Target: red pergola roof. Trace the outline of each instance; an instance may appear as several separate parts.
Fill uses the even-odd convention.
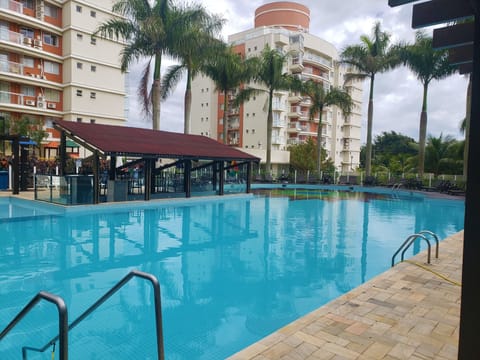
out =
[[[237,149],[227,146],[207,137],[198,135],[187,135],[179,133],[152,130],[148,129],[84,123],[57,120],[54,125],[57,129],[66,131],[67,135],[92,146],[106,155],[124,156],[123,155],[146,157],[170,158],[179,159],[203,159],[216,160],[259,161],[260,159]]]

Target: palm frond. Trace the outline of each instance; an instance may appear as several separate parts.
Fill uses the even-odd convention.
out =
[[[164,101],[174,90],[181,79],[183,74],[185,70],[185,65],[171,65],[167,70],[165,74],[163,75],[161,85],[161,97]]]
[[[151,114],[152,104],[151,97],[151,93],[148,88],[149,78],[150,80],[150,75],[151,59],[150,59],[144,69],[140,80],[139,85],[137,92],[142,106],[142,111],[147,115]]]

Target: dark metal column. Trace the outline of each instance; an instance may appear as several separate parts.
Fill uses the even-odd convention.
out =
[[[60,165],[59,174],[60,176],[64,176],[66,172],[66,135],[65,131],[61,131],[59,152],[60,158]]]
[[[99,204],[100,186],[100,181],[99,170],[100,166],[99,159],[99,155],[98,151],[94,151],[93,166],[93,203],[95,204]]]
[[[224,163],[225,162],[221,161],[218,163],[219,177],[219,195],[224,195],[224,190],[225,176]]]
[[[190,198],[191,196],[191,174],[192,164],[191,160],[186,160],[184,163],[184,190],[187,198]]]
[[[247,180],[246,193],[250,193],[251,192],[251,188],[252,172],[252,164],[253,163],[249,162],[246,164],[247,168]]]
[[[473,67],[471,115],[468,162],[467,185],[465,205],[464,247],[463,254],[462,287],[459,346],[458,359],[477,359],[479,355],[479,332],[478,327],[480,323],[480,288],[479,284],[480,264],[480,228],[478,222],[480,218],[480,168],[478,160],[480,153],[480,38],[480,0],[475,0],[471,2],[475,7],[475,33]]]
[[[19,142],[19,138],[20,137],[16,136],[12,139],[12,155],[13,153],[12,160],[12,193],[15,195],[19,194],[19,179],[20,181],[19,174],[19,147],[20,149]]]

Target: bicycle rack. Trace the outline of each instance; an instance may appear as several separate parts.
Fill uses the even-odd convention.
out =
[[[0,340],[23,318],[40,299],[44,299],[57,304],[59,311],[59,334],[46,343],[43,347],[39,348],[28,347],[26,346],[22,348],[22,359],[26,360],[28,351],[38,352],[43,353],[53,344],[59,339],[60,356],[60,360],[68,360],[68,332],[76,326],[119,290],[121,288],[134,277],[139,277],[149,281],[152,283],[154,293],[155,315],[157,346],[157,354],[159,360],[164,360],[163,333],[162,324],[160,286],[156,277],[150,274],[135,270],[133,270],[122,279],[93,304],[69,325],[66,306],[63,300],[59,297],[45,292],[41,292],[35,297],[29,303],[0,334]]]
[[[435,257],[438,258],[439,252],[439,241],[438,236],[434,233],[428,230],[423,230],[418,233],[408,236],[406,240],[402,244],[394,254],[391,261],[391,267],[395,266],[395,258],[402,250],[401,257],[401,261],[404,262],[404,255],[407,250],[413,243],[417,238],[423,239],[427,242],[428,250],[427,259],[427,263],[430,264],[431,260],[431,245],[429,240],[426,235],[430,236],[434,238],[436,244],[436,248]]]
[[[63,299],[53,294],[43,291],[41,291],[28,303],[6,327],[0,334],[0,340],[2,340],[17,324],[24,316],[28,314],[33,307],[42,299],[54,303],[57,307],[59,315],[59,335],[55,338],[59,340],[59,356],[60,360],[68,360],[68,315],[67,308]],[[22,355],[25,360],[26,358],[23,354],[23,348],[22,350]]]

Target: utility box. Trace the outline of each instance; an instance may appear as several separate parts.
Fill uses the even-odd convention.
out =
[[[108,180],[107,187],[107,202],[112,202],[127,201],[128,197],[128,181],[126,180]]]

